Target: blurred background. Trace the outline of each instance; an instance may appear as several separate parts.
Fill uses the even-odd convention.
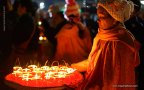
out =
[[[62,12],[64,9],[65,0],[31,0],[35,2],[36,2],[39,7],[40,8],[44,10],[45,11],[47,11],[48,7],[52,4],[54,4],[58,5],[61,9]],[[79,4],[81,7],[81,11],[84,12],[89,12],[93,15],[95,12],[96,7],[95,9],[95,7],[98,0],[76,0]],[[141,16],[144,20],[144,0],[139,0],[141,1],[141,5],[140,18]],[[12,4],[14,4],[12,3],[16,0],[11,0]]]

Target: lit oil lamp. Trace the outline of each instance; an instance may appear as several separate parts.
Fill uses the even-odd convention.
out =
[[[66,70],[68,73],[69,74],[74,72],[75,71],[77,70],[72,68],[67,68]]]
[[[15,66],[14,68],[13,66],[13,71],[21,70],[23,68],[19,66]]]
[[[59,69],[59,67],[57,66],[53,66],[52,65],[51,70],[58,71]]]
[[[30,65],[29,64],[28,69],[32,69],[32,71],[35,67],[36,68],[38,67],[36,65]]]
[[[36,65],[30,65],[26,68],[23,69],[22,67],[18,67],[18,66],[13,67],[13,71],[12,75],[13,74],[17,77],[21,77],[23,81],[24,79],[25,81],[34,80],[42,80],[46,79],[44,80],[51,79],[62,78],[66,78],[66,76],[67,76],[75,71],[75,69],[71,68],[66,67],[68,66],[59,66],[59,63],[56,61],[54,62],[53,63],[53,64],[56,63],[58,64],[58,66],[53,66],[53,65],[50,67],[45,65],[40,67],[39,67]]]
[[[16,67],[13,67],[13,73],[11,74],[15,74],[13,75],[18,76],[22,74],[22,67],[18,66],[14,66]]]
[[[13,71],[13,73],[12,74],[16,76],[18,76],[22,75],[22,71],[16,70],[18,71]]]
[[[68,75],[66,74],[68,73],[62,71],[58,72],[58,73],[57,77],[60,78],[64,78]]]
[[[13,67],[13,73],[7,76],[9,77],[6,77],[6,80],[12,81],[24,86],[28,86],[35,87],[36,84],[36,87],[47,87],[60,86],[66,84],[64,85],[69,85],[70,83],[74,84],[81,81],[83,79],[81,75],[80,76],[78,72],[74,72],[77,70],[75,69],[67,67],[69,66],[64,66],[58,65],[60,64],[56,61],[55,60],[56,65],[55,63],[56,66],[55,66],[52,64],[51,66],[47,66],[45,63],[45,65],[40,67],[41,66],[34,65],[30,65],[26,68],[19,67],[17,66]]]
[[[31,73],[31,70],[27,68],[23,68],[25,69],[22,69],[23,74]]]
[[[42,70],[40,69],[42,68],[34,68],[32,72],[37,74],[41,74],[45,72]]]
[[[42,71],[46,71],[45,72],[50,70],[50,67],[48,66],[42,66],[41,69]]]
[[[24,74],[21,75],[23,76],[18,76],[22,78],[22,80],[28,81],[33,79],[29,76],[32,76],[32,74],[28,73]]]
[[[55,72],[50,72],[52,71],[45,73],[45,77],[46,79],[55,78],[55,76],[54,78]]]
[[[52,77],[48,74],[50,73],[45,73],[44,79],[45,78],[46,79],[50,79]]]
[[[42,77],[36,73],[34,76],[33,78],[32,76],[32,80],[35,80],[42,79]]]

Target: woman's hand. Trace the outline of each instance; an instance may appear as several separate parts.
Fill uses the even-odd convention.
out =
[[[77,71],[82,72],[88,71],[87,70],[87,68],[89,64],[88,60],[84,60],[84,61],[72,64],[71,63],[71,67],[77,69]]]

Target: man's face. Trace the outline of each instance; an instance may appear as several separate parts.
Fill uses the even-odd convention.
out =
[[[69,21],[73,22],[77,23],[75,22],[80,22],[80,17],[78,16],[69,16],[68,19]]]

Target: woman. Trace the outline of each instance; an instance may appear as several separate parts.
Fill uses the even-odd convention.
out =
[[[76,68],[80,71],[86,71],[86,76],[85,80],[78,89],[81,90],[131,90],[135,90],[135,86],[136,88],[137,86],[135,83],[135,68],[139,63],[138,51],[136,46],[135,39],[129,31],[123,26],[124,21],[128,20],[133,10],[133,3],[129,1],[125,0],[114,0],[109,2],[107,1],[102,0],[98,2],[97,14],[99,18],[98,22],[99,26],[99,30],[97,36],[95,37],[93,46],[90,54],[88,60],[74,64],[70,65],[75,68]]]

